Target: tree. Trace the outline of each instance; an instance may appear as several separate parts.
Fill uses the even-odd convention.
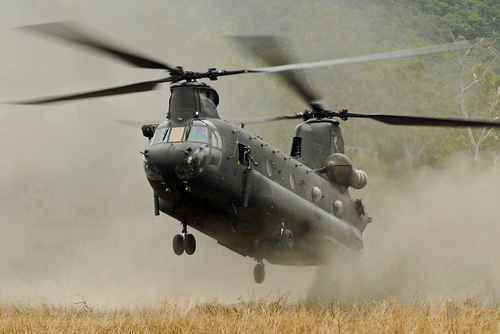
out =
[[[462,54],[458,54],[458,61],[460,77],[460,94],[458,103],[461,115],[466,118],[473,116],[476,117],[483,117],[494,120],[500,119],[500,110],[499,106],[500,96],[500,76],[493,72],[494,67],[500,58],[499,55],[491,46],[487,45],[485,47],[490,58],[489,60],[480,59],[480,62],[476,62],[469,65],[471,57],[473,59],[478,57],[483,58],[476,51],[482,44],[480,41],[468,49]],[[467,135],[470,145],[470,152],[475,162],[480,161],[480,149],[485,140],[493,135],[495,128],[484,128],[474,131],[470,128],[467,128]],[[472,80],[466,79],[472,77]]]

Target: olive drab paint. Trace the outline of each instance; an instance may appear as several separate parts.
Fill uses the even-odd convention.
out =
[[[144,165],[147,178],[159,200],[159,209],[164,213],[184,223],[187,230],[193,228],[215,239],[220,244],[244,256],[249,256],[260,262],[265,259],[270,263],[288,265],[325,265],[339,246],[361,252],[363,246],[361,234],[370,220],[361,201],[354,198],[348,193],[349,184],[335,181],[328,177],[323,162],[334,154],[344,156],[343,140],[338,121],[329,119],[312,119],[295,127],[291,157],[243,128],[221,119],[216,109],[217,93],[210,87],[202,83],[186,82],[173,85],[168,119],[157,126],[149,147],[144,153]],[[273,240],[274,231],[291,233],[294,245],[288,248],[276,247],[283,240]],[[348,174],[355,173],[347,156],[343,162],[349,164]]]

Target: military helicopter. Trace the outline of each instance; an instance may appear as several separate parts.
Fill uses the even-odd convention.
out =
[[[169,109],[165,121],[142,125],[142,133],[149,141],[149,147],[142,152],[145,174],[153,190],[154,212],[157,216],[163,213],[181,222],[182,229],[173,238],[173,252],[178,255],[196,253],[196,239],[187,229],[194,229],[214,239],[221,245],[241,255],[255,259],[254,278],[258,284],[265,280],[264,260],[272,264],[317,266],[328,264],[332,255],[341,248],[361,253],[363,246],[362,234],[371,220],[361,199],[354,199],[348,188],[362,189],[367,183],[367,173],[355,168],[344,152],[344,144],[338,119],[367,118],[388,124],[404,126],[481,127],[499,127],[500,123],[484,120],[351,113],[347,110],[334,111],[323,108],[315,94],[294,75],[294,70],[339,65],[451,51],[470,46],[469,42],[447,44],[364,56],[307,63],[283,63],[283,60],[265,59],[269,67],[226,71],[212,68],[205,72],[186,71],[116,47],[89,35],[68,21],[23,27],[30,31],[38,32],[113,56],[136,67],[166,70],[169,75],[165,78],[96,91],[21,101],[15,103],[28,104],[40,104],[149,91],[164,83],[170,83]],[[216,80],[220,77],[250,73],[280,73],[301,98],[309,104],[310,110],[291,115],[243,119],[240,125],[221,119],[218,112],[219,96],[215,89],[200,80]],[[293,134],[291,154],[287,154],[244,128],[244,123],[272,121],[302,119],[303,123],[296,126]],[[279,47],[279,39],[272,37],[240,37],[236,39],[246,45],[258,43]]]

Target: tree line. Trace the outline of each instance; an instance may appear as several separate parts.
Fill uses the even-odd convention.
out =
[[[500,2],[492,0],[338,0],[296,1],[292,3],[283,0],[271,1],[256,0],[231,6],[221,22],[193,36],[193,52],[205,47],[220,55],[221,67],[245,68],[265,65],[261,59],[251,57],[227,47],[227,39],[213,39],[214,35],[269,34],[283,36],[289,53],[298,61],[303,62],[362,55],[464,40],[474,40],[470,48],[453,52],[371,63],[307,70],[302,73],[304,80],[320,95],[325,106],[334,110],[345,108],[353,112],[379,113],[444,117],[472,117],[500,119],[500,74],[499,43],[496,38],[500,14]],[[500,160],[500,136],[497,130],[485,129],[444,129],[420,127],[394,127],[377,124],[373,121],[356,119],[342,124],[348,154],[356,164],[369,168],[373,166],[385,171],[409,173],[421,166],[441,166],[457,156],[463,156],[472,164],[496,165]],[[221,113],[226,118],[299,113],[306,107],[279,78],[272,75],[253,75],[248,79],[238,79],[238,85],[234,88],[234,82],[217,84],[221,98]],[[286,151],[290,148],[292,130],[295,124],[274,124],[251,126],[274,145]],[[231,98],[226,98],[225,90],[235,91]]]

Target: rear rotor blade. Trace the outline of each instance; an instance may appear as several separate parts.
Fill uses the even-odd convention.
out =
[[[424,126],[447,127],[500,127],[500,122],[482,119],[468,119],[446,118],[438,118],[428,117],[412,116],[392,115],[372,114],[344,113],[340,112],[340,117],[344,119],[351,118],[369,118],[386,124],[402,126]]]
[[[275,36],[232,36],[231,38],[236,41],[247,50],[251,51],[256,56],[261,58],[267,64],[274,67],[293,63],[297,63],[290,52],[285,52],[286,48],[282,38],[279,38]],[[300,76],[298,72],[279,72],[280,76],[285,80],[306,103],[319,100],[320,98],[309,86],[305,84],[306,80]]]
[[[236,124],[241,123],[246,124],[261,123],[274,121],[290,119],[298,119],[303,118],[302,114],[299,113],[294,115],[274,116],[257,117],[251,118],[243,118],[227,119],[228,122],[234,123]]]
[[[65,95],[20,101],[9,102],[15,104],[23,104],[27,105],[36,104],[41,104],[74,100],[108,96],[127,94],[153,90],[160,83],[171,81],[174,80],[171,78],[162,79],[153,81],[149,81],[138,83],[117,87],[99,90],[88,92]]]
[[[320,67],[344,65],[357,63],[361,63],[400,58],[414,56],[430,54],[451,51],[455,51],[473,46],[478,42],[472,41],[462,41],[464,42],[451,43],[418,48],[394,51],[363,56],[328,60],[313,62],[292,64],[259,68],[250,69],[246,72],[252,73],[253,72],[266,72],[270,73],[294,70]]]
[[[344,110],[339,112],[329,112],[329,116],[325,118],[337,117],[347,121],[350,118],[365,118],[374,120],[386,124],[400,126],[419,126],[442,127],[500,127],[500,122],[491,120],[481,119],[438,118],[415,116],[394,115],[372,114],[348,113],[350,112]],[[294,115],[275,116],[251,118],[246,118],[228,119],[227,121],[234,123],[242,123],[247,124],[267,122],[290,119],[298,119],[302,118],[305,120],[315,118],[317,118],[306,112],[307,113],[298,113]]]
[[[90,37],[88,33],[84,33],[74,22],[54,22],[56,23],[51,23],[21,27],[19,29],[41,33],[45,35],[58,38],[65,41],[81,45],[94,50],[100,51],[118,58],[138,67],[153,69],[164,69],[173,74],[182,74],[181,70],[136,54],[121,49],[117,47],[112,46],[108,43],[103,42],[94,37]]]

